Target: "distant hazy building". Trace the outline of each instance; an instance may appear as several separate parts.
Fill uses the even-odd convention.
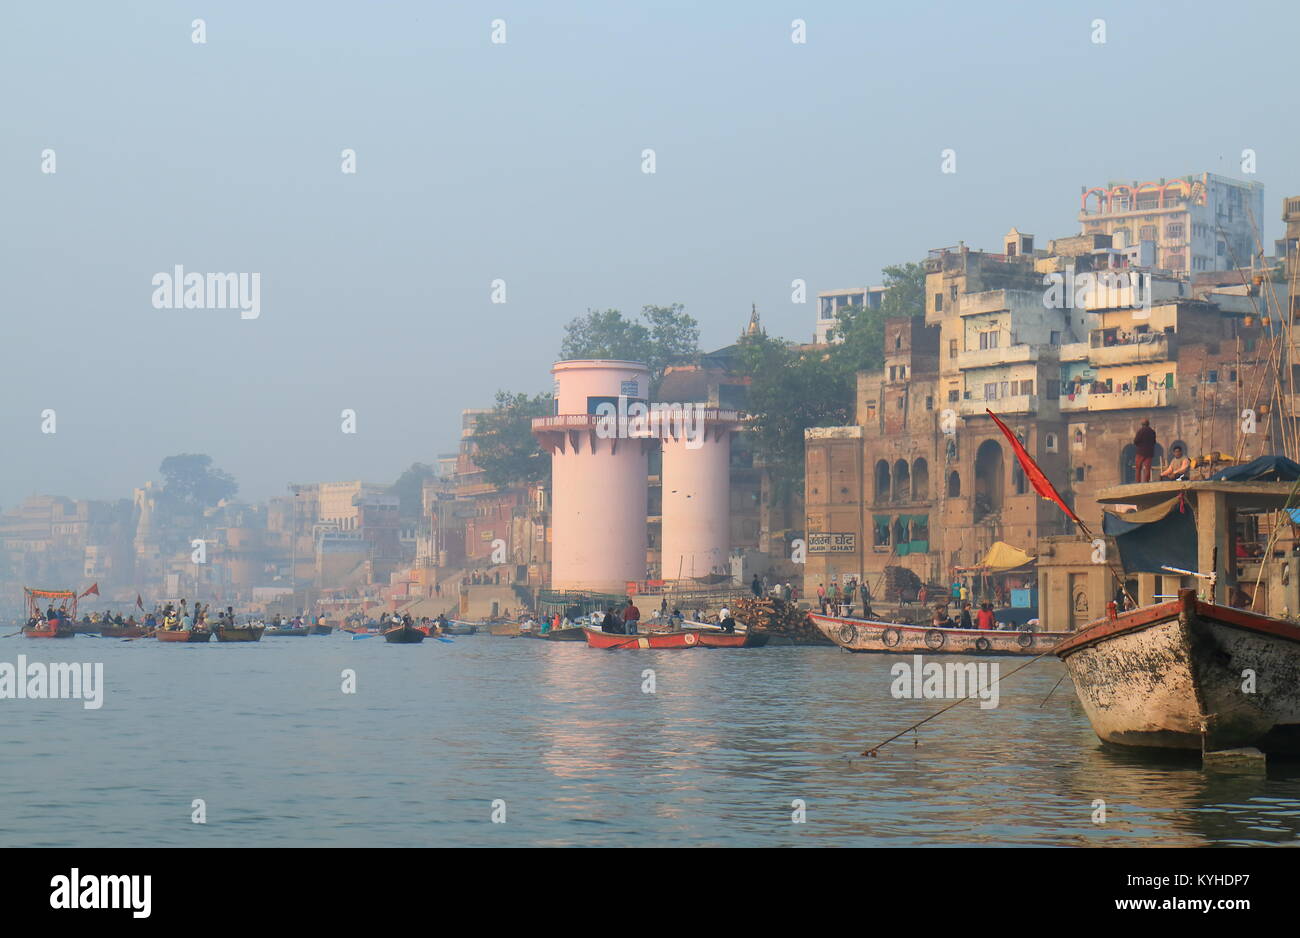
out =
[[[1103,186],[1083,189],[1079,218],[1083,234],[1109,234],[1115,248],[1124,249],[1146,241],[1155,243],[1155,266],[1174,272],[1190,273],[1250,266],[1250,259],[1256,252],[1256,234],[1263,224],[1263,185],[1257,182],[1243,182],[1209,173],[1141,183],[1110,182]]]

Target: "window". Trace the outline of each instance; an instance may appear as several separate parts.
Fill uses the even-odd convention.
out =
[[[928,411],[932,411],[934,406],[934,400],[933,396],[926,396],[925,403],[925,409]]]
[[[1020,394],[1032,396],[1034,393],[1034,380],[1024,380],[1020,382]]]
[[[1058,331],[1051,331],[1050,333],[1049,344],[1053,346],[1059,346],[1061,343],[1061,333]]]
[[[996,331],[982,332],[979,335],[979,349],[995,349],[999,347],[999,333]]]
[[[950,286],[950,290],[949,294],[951,302],[955,302],[957,298],[957,287],[955,284]]]
[[[951,339],[949,342],[949,355],[950,359],[955,359],[958,355],[958,343],[956,339]]]
[[[1139,232],[1139,241],[1155,241],[1157,238],[1157,227],[1152,224],[1147,226],[1141,226]]]
[[[943,293],[936,293],[934,296],[934,307],[937,313],[943,309]]]
[[[1206,382],[1210,384],[1217,384],[1218,380],[1218,374],[1217,370],[1211,370],[1207,372]]]
[[[1166,238],[1169,240],[1181,240],[1184,236],[1184,225],[1180,223],[1166,225]]]
[[[1045,451],[1048,453],[1058,453],[1058,436],[1054,433],[1047,433],[1045,436]]]
[[[986,383],[984,386],[984,400],[989,401],[997,400],[998,395],[998,387],[997,383]]]
[[[1075,482],[1083,482],[1085,479],[1085,469],[1082,465],[1075,467]]]
[[[1225,242],[1218,242],[1216,245],[1216,255],[1219,257],[1223,257],[1226,252],[1226,246]]]
[[[957,389],[950,389],[948,393],[948,402],[959,402],[960,398],[960,391]]]

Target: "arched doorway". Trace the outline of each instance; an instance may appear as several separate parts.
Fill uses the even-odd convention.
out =
[[[1123,484],[1131,484],[1136,482],[1136,447],[1130,443],[1121,450],[1120,459],[1119,476]],[[1152,481],[1159,481],[1158,474],[1159,470],[1155,468],[1164,464],[1164,449],[1158,442],[1154,449],[1152,476]]]
[[[961,485],[959,473],[955,470],[949,473],[948,480],[947,493],[949,497],[959,497],[961,494]]]
[[[999,512],[1003,506],[1004,476],[1004,463],[1002,447],[996,440],[986,440],[978,448],[975,461],[974,510],[974,521],[978,522],[989,515]]]

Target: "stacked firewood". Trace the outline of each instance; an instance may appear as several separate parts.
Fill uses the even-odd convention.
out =
[[[758,632],[768,632],[775,636],[783,636],[801,644],[833,644],[809,619],[807,611],[790,602],[774,597],[740,598],[734,603],[733,614],[737,621]]]
[[[911,570],[901,566],[893,565],[886,567],[884,571],[884,601],[892,603],[899,603],[905,596],[908,601],[912,601],[921,585],[919,577]]]

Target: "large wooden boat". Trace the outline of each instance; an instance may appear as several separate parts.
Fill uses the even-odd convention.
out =
[[[161,629],[156,630],[155,636],[159,642],[185,643],[203,643],[211,640],[213,632],[208,629],[192,629],[175,629],[171,630]]]
[[[265,630],[265,626],[245,625],[243,626],[218,626],[215,630],[217,641],[222,643],[259,642]]]
[[[858,653],[1001,655],[1040,655],[1054,648],[1074,633],[1065,632],[1019,631],[939,628],[828,616],[810,612],[810,619],[829,638],[843,649]]]
[[[313,635],[328,635],[332,633],[334,627],[328,624],[314,623],[308,628],[308,632]]]
[[[646,632],[630,635],[615,633],[608,633],[588,627],[582,627],[589,647],[608,649],[686,649],[700,647],[700,639],[698,633],[692,631]]]
[[[399,625],[382,633],[386,642],[407,644],[423,642],[426,636],[425,632],[413,626]]]
[[[1180,590],[1177,599],[1094,622],[1057,647],[1054,653],[1066,663],[1079,699],[1098,737],[1106,742],[1129,747],[1213,751],[1253,746],[1267,753],[1300,754],[1300,626],[1284,620],[1197,599],[1193,589]]]
[[[65,619],[57,619],[48,621],[42,620],[39,624],[24,626],[22,632],[27,638],[72,638],[76,635],[71,622]]]

